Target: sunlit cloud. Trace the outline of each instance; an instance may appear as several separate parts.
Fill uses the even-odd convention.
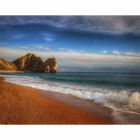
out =
[[[70,65],[74,67],[74,66],[92,67],[118,67],[123,66],[121,67],[128,66],[140,65],[140,56],[134,56],[122,55],[106,54],[102,54],[79,52],[73,50],[69,51],[63,50],[56,51],[52,50],[46,51],[37,50],[33,50],[19,49],[15,49],[17,50],[10,48],[0,47],[0,56],[6,58],[10,60],[10,58],[16,58],[30,52],[42,57],[44,60],[48,58],[49,57],[56,57],[61,67],[62,66],[68,66]]]

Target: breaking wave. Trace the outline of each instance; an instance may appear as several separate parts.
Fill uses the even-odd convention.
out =
[[[79,84],[71,83],[58,82],[50,81],[45,80],[38,77],[27,76],[9,75],[4,75],[5,79],[10,82],[26,86],[28,86],[42,90],[53,91],[65,94],[70,94],[78,97],[84,99],[94,100],[97,102],[103,103],[106,106],[126,112],[131,113],[135,113],[139,114],[140,112],[140,92],[138,91],[126,90],[117,90],[105,88],[101,88],[94,86],[89,86],[87,85],[83,86]]]

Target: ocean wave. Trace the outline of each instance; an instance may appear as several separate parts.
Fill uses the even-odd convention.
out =
[[[97,102],[103,103],[104,105],[109,106],[113,108],[116,108],[121,111],[121,110],[129,112],[135,112],[140,113],[140,93],[139,91],[123,90],[117,90],[104,88],[100,88],[95,86],[82,86],[77,84],[58,82],[52,82],[42,79],[38,77],[26,76],[9,75],[5,75],[5,79],[10,82],[26,86],[28,86],[39,89],[44,90],[53,91],[65,94],[70,94],[78,97],[83,99],[94,100]]]

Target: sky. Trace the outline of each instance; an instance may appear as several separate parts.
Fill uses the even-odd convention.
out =
[[[44,60],[50,57],[56,57],[59,65],[59,71],[111,71],[115,70],[126,71],[140,71],[140,16],[0,16],[0,56],[11,61],[12,61],[18,57],[27,53],[34,53],[39,56],[41,56]]]

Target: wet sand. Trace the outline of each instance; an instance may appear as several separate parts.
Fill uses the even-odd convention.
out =
[[[19,70],[0,70],[0,73],[30,73],[32,71],[28,71],[26,70],[27,71]]]
[[[33,88],[18,85],[7,82],[6,83],[2,77],[0,77],[0,124],[113,124],[113,121],[111,115],[111,109],[105,107],[92,101],[87,100],[83,100],[79,98],[70,95],[66,95],[58,93],[54,93],[47,91],[47,93]]]
[[[61,102],[72,106],[86,111],[91,112],[98,115],[100,117],[108,119],[112,120],[110,119],[112,119],[111,112],[112,114],[112,109],[109,108],[102,105],[103,104],[97,103],[96,103],[92,100],[88,100],[79,98],[75,96],[73,96],[69,94],[65,94],[54,92],[48,91],[47,94],[48,98],[53,99],[54,99]],[[46,90],[45,93],[46,95]]]

